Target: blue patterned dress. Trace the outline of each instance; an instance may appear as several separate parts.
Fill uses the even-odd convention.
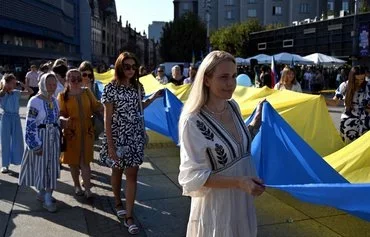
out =
[[[20,90],[14,90],[10,93],[6,93],[3,97],[0,97],[0,105],[2,110],[0,122],[1,140],[1,147],[2,167],[6,167],[10,164],[19,165],[21,162],[24,148],[23,141],[22,129],[21,124],[19,113],[19,102],[21,94]]]
[[[26,129],[25,140],[27,145],[23,157],[19,179],[19,185],[34,186],[39,190],[44,189],[55,189],[60,173],[59,159],[60,155],[60,141],[59,118],[59,107],[56,99],[52,97],[52,103],[45,100],[40,96],[35,96],[30,99],[27,106],[28,111],[26,121]],[[35,154],[35,151],[39,151],[42,148],[42,156]]]

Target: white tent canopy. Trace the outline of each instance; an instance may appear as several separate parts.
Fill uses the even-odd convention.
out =
[[[272,57],[268,55],[264,54],[259,54],[257,55],[246,59],[248,63],[249,64],[250,64],[250,60],[253,59],[254,59],[258,60],[258,64],[270,64],[272,59]]]
[[[315,64],[320,65],[328,66],[335,65],[341,65],[346,63],[346,61],[330,56],[324,54],[318,53],[314,53],[303,57],[306,59],[313,61]]]
[[[296,54],[292,54],[284,52],[282,53],[281,53],[273,55],[276,62],[282,64],[303,64],[313,64],[314,62],[301,56]]]
[[[246,65],[247,64],[247,60],[243,58],[239,57],[237,57],[235,58],[237,65]]]

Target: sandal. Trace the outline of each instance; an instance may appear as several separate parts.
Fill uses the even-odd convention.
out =
[[[123,205],[124,204],[120,203],[116,205],[115,210],[116,208],[116,213],[117,217],[122,219],[124,218],[126,214],[126,210],[123,209]]]
[[[124,225],[128,228],[128,232],[133,235],[138,234],[139,232],[139,228],[135,225],[137,224],[132,224],[130,225],[126,222],[131,219],[133,222],[133,217],[126,217],[124,223]]]

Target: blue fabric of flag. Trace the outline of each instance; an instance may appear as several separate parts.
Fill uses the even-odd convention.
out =
[[[268,187],[275,188],[285,191],[300,200],[316,204],[330,206],[348,212],[365,220],[370,221],[370,207],[369,203],[370,191],[370,184],[351,184],[321,158],[289,125],[273,108],[267,101],[263,105],[262,124],[259,132],[254,139],[252,143],[252,154],[257,171]],[[146,126],[155,131],[171,138],[178,145],[178,122],[182,107],[182,102],[175,97],[167,88],[163,97],[159,98],[145,109],[145,116]],[[246,121],[247,125],[253,119],[254,113]]]

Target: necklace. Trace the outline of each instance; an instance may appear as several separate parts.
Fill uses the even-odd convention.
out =
[[[224,107],[221,111],[218,112],[212,111],[205,103],[204,107],[205,106],[209,112],[215,115],[221,115],[226,111],[227,107],[226,103]]]

